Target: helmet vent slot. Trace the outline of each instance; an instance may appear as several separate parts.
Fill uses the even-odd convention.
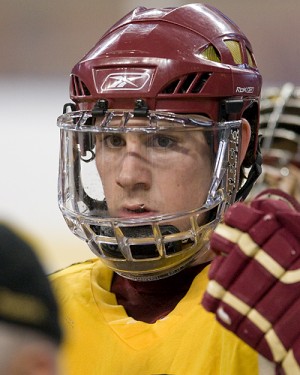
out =
[[[225,43],[231,54],[235,64],[239,65],[243,63],[243,58],[240,44],[238,41],[232,40],[227,40],[223,42]]]
[[[163,94],[188,94],[192,93],[193,94],[201,92],[202,89],[212,73],[208,72],[206,72],[201,74],[199,73],[192,73],[184,76],[179,79],[177,79],[168,84],[162,91]]]
[[[71,75],[71,92],[72,96],[78,97],[81,96],[90,96],[91,94],[89,90],[85,84],[79,77],[75,75]]]
[[[246,52],[248,60],[248,63],[250,67],[254,68],[256,67],[256,63],[253,55],[249,49],[247,48],[246,47]]]
[[[221,62],[221,58],[219,53],[217,49],[212,45],[208,45],[206,49],[200,53],[200,56],[208,60],[220,63]]]
[[[190,74],[183,80],[179,86],[179,88],[178,93],[184,93],[188,92],[196,76],[195,72],[194,74]]]
[[[163,90],[162,93],[165,94],[171,94],[176,92],[176,89],[179,84],[180,81],[181,80],[177,79],[175,80],[171,83],[166,86]]]
[[[204,73],[197,77],[199,78],[195,81],[193,86],[191,92],[195,93],[199,93],[202,89],[204,85],[212,74],[213,73],[208,72],[206,73]]]

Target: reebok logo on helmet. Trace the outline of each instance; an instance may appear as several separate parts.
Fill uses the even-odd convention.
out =
[[[254,92],[254,87],[238,87],[240,86],[236,87],[236,93],[245,93],[249,94]]]
[[[129,90],[138,91],[142,89],[150,79],[150,75],[146,72],[142,73],[126,72],[128,73],[112,73],[106,76],[104,81],[101,86],[101,92],[116,90]]]

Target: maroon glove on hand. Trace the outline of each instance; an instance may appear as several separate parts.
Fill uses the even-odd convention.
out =
[[[215,313],[217,320],[266,358],[281,365],[281,372],[290,375],[300,374],[300,206],[293,198],[277,190],[268,190],[258,195],[250,204],[237,203],[228,209],[225,215],[224,223],[218,225],[211,239],[211,248],[217,255],[212,263],[209,275],[210,280],[205,294],[202,303],[207,310]]]

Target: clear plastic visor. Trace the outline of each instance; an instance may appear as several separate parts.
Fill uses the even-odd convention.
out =
[[[136,117],[132,112],[114,111],[93,119],[90,111],[66,113],[58,118],[58,125],[62,130],[62,158],[65,162],[61,175],[61,202],[65,208],[91,218],[113,218],[117,220],[142,223],[158,217],[162,220],[168,217],[183,217],[183,222],[177,224],[185,228],[184,217],[188,212],[210,209],[214,201],[219,203],[220,191],[228,157],[232,158],[231,164],[234,169],[238,163],[238,146],[240,121],[236,121],[217,124],[202,116],[149,113],[147,117]],[[106,210],[102,210],[104,200]]]
[[[223,209],[234,200],[238,182],[239,158],[240,121],[217,123],[199,115],[182,115],[150,112],[146,117],[136,117],[133,112],[111,111],[95,118],[87,111],[66,113],[58,118],[58,125],[61,129],[61,147],[59,189],[59,205],[70,228],[80,237],[89,242],[92,250],[106,259],[113,259],[112,268],[127,272],[126,265],[120,265],[121,260],[145,260],[154,259],[159,253],[159,268],[170,267],[169,261],[163,260],[169,257],[175,259],[172,266],[192,257],[208,239],[200,241],[201,233],[209,233],[206,229],[216,222],[216,217],[221,214]],[[193,243],[188,249],[168,247],[168,243],[179,243]],[[157,253],[149,250],[137,246],[153,243],[157,247]],[[139,272],[147,272],[152,267],[149,262],[138,266]],[[117,245],[119,249],[106,247],[102,244]],[[138,250],[130,250],[131,245],[135,245]]]

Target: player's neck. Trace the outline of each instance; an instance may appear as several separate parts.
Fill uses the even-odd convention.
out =
[[[112,282],[111,291],[116,294],[118,304],[123,305],[128,315],[135,319],[149,323],[153,323],[162,318],[172,311],[178,303],[185,295],[189,289],[196,275],[200,273],[207,264],[203,264],[183,270],[179,273],[167,278],[155,281],[139,282],[126,279],[116,274],[115,274]]]

